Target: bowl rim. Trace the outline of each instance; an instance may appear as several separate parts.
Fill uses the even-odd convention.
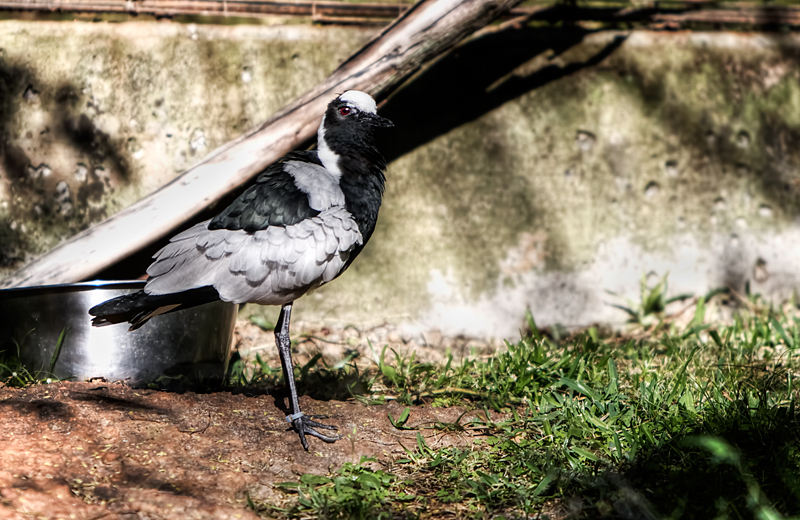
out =
[[[26,297],[44,294],[56,294],[94,290],[106,290],[135,289],[140,290],[144,288],[146,280],[94,280],[85,282],[45,285],[16,287],[0,289],[0,300],[10,298],[24,296]]]

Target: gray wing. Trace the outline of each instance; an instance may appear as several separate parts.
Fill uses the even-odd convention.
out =
[[[247,302],[274,305],[290,302],[316,287],[332,280],[341,273],[347,264],[351,251],[363,243],[363,239],[351,214],[342,207],[333,207],[322,212],[317,216],[291,226],[272,226],[251,234],[242,230],[208,229],[208,221],[199,224],[173,237],[168,245],[156,253],[154,262],[147,271],[150,276],[145,289],[148,294],[167,294],[212,285],[218,292],[222,300],[237,303]]]
[[[283,166],[284,171],[288,173],[293,178],[295,186],[302,192],[308,196],[308,202],[310,207],[315,210],[322,211],[331,207],[345,205],[345,198],[338,181],[327,169],[322,166],[312,163],[296,161],[287,161]]]

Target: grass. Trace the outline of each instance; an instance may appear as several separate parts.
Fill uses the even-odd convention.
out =
[[[15,339],[15,347],[14,351],[0,351],[0,387],[4,386],[17,387],[24,387],[41,383],[50,383],[58,380],[53,373],[65,340],[70,328],[65,326],[62,330],[57,340],[54,352],[50,360],[49,365],[47,370],[42,369],[33,371],[27,367],[21,362],[19,353],[20,347]]]
[[[286,507],[251,504],[264,517],[383,518],[532,518],[541,515],[562,518],[737,518],[778,519],[800,514],[800,423],[797,411],[800,334],[796,301],[775,309],[755,298],[718,291],[691,301],[690,315],[681,321],[667,313],[666,280],[643,292],[642,305],[631,306],[631,329],[605,338],[594,328],[557,341],[529,319],[529,331],[523,338],[492,357],[454,363],[451,355],[444,365],[420,363],[386,349],[376,354],[373,369],[359,371],[352,362],[314,369],[312,362],[301,368],[304,377],[320,377],[351,389],[353,396],[368,405],[393,398],[407,405],[400,416],[388,418],[397,429],[409,429],[415,406],[423,402],[436,406],[460,405],[482,411],[477,419],[436,426],[470,435],[470,446],[432,449],[418,431],[416,445],[405,447],[405,457],[379,464],[371,460],[346,465],[328,476],[305,475],[298,481],[278,485],[290,497]],[[727,325],[706,321],[708,310],[738,303],[739,309]]]

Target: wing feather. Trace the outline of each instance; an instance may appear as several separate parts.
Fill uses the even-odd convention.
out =
[[[324,250],[325,254],[329,256],[334,254],[338,249],[339,242],[336,235],[335,230],[325,225],[325,239],[324,244],[319,245],[320,249]]]
[[[225,243],[224,251],[229,254],[238,251],[247,241],[247,235],[241,234],[229,233],[224,237]]]
[[[246,274],[246,279],[249,285],[257,286],[262,284],[270,273],[270,269],[268,265],[259,261],[249,265]]]
[[[222,239],[205,249],[204,253],[207,258],[214,261],[219,260],[225,255],[226,243],[223,237],[217,237]],[[210,230],[209,233],[213,233]]]
[[[297,251],[293,244],[290,243],[282,252],[282,265],[290,265],[295,263],[303,255]]]
[[[337,277],[342,271],[348,260],[350,255],[349,252],[344,252],[336,257],[336,261],[327,263],[324,267],[324,270],[322,276],[322,283],[328,283]]]
[[[230,257],[228,267],[229,270],[232,274],[237,275],[246,274],[248,267],[248,263],[250,259],[248,255],[242,254],[240,249],[239,254],[232,254]]]
[[[169,272],[176,268],[180,268],[186,261],[186,257],[182,256],[178,257],[166,257],[152,264],[147,270],[148,275],[152,277],[160,276]]]
[[[177,242],[190,239],[195,238],[199,235],[207,231],[208,220],[197,224],[185,230],[171,238],[169,242]]]
[[[153,256],[153,258],[169,258],[179,256],[197,247],[194,240],[180,240],[182,241],[172,242],[166,245]]]
[[[351,251],[361,244],[363,239],[351,215],[342,207],[334,207],[321,212],[318,216],[290,226],[271,226],[253,233],[242,229],[207,229],[208,222],[196,226],[178,235],[156,255],[155,261],[148,270],[151,277],[145,290],[150,294],[167,294],[212,285],[223,300],[238,303],[280,304],[292,301],[312,289],[335,278],[345,267]]]

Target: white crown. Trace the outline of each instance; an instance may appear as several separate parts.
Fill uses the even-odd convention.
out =
[[[375,100],[368,94],[364,92],[355,90],[349,90],[341,95],[339,98],[340,99],[352,107],[364,112],[368,112],[374,114],[377,112],[377,106]]]

